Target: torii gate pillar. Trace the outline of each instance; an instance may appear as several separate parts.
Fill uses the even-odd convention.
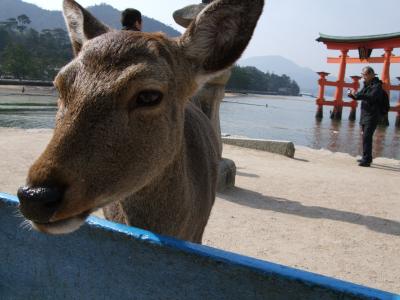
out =
[[[337,120],[341,120],[342,119],[343,97],[343,86],[345,78],[346,70],[346,66],[347,54],[349,50],[347,49],[342,49],[341,52],[340,61],[340,65],[337,83],[335,95],[335,103],[333,111],[331,115],[331,119]]]

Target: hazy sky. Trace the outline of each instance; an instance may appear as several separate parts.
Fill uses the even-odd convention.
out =
[[[337,74],[338,65],[327,65],[326,56],[336,56],[339,52],[326,50],[324,45],[315,41],[319,32],[327,34],[347,36],[356,35],[366,35],[388,33],[400,31],[400,23],[398,19],[399,0],[271,0],[267,0],[264,12],[259,23],[252,41],[243,57],[270,55],[280,55],[293,61],[302,66],[309,67],[317,72],[322,70]],[[145,15],[166,23],[181,31],[184,30],[172,20],[172,14],[175,10],[191,4],[199,3],[201,1],[181,0],[80,0],[79,4],[86,6],[103,3],[107,3],[120,10],[130,7],[137,8]],[[61,10],[63,0],[23,0],[50,10]],[[360,66],[355,65],[348,71],[359,74]],[[392,73],[400,71],[399,67],[392,68]],[[380,55],[384,52],[376,50],[373,55]],[[376,65],[377,72],[381,69]],[[400,76],[399,73],[392,76]]]

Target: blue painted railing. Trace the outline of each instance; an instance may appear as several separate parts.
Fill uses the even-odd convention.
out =
[[[21,227],[23,219],[18,216],[18,201],[16,197],[0,193],[0,299],[158,299],[327,299],[383,299],[400,300],[400,296],[307,272],[199,245],[161,236],[145,231],[91,217],[81,229],[69,235],[53,236],[30,231]]]

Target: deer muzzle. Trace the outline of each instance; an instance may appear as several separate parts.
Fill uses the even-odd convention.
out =
[[[33,187],[25,186],[19,188],[17,193],[20,203],[20,210],[23,215],[28,219],[36,223],[48,223],[52,217],[59,207],[62,200],[64,193],[64,189],[57,187]]]

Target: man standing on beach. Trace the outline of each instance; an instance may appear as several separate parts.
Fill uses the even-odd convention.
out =
[[[141,31],[142,29],[142,16],[140,11],[132,8],[128,8],[123,11],[121,17],[122,30]]]
[[[376,75],[374,71],[371,67],[367,66],[362,69],[362,76],[364,80],[364,86],[360,91],[356,93],[353,91],[349,92],[348,96],[353,99],[362,101],[361,106],[361,116],[360,123],[362,127],[363,149],[363,154],[361,160],[359,160],[359,166],[368,167],[372,164],[372,151],[373,135],[376,129],[380,115],[380,111],[379,104],[384,92],[381,81],[374,75]]]

